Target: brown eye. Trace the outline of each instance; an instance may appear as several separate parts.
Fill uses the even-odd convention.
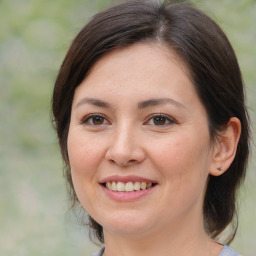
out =
[[[153,118],[153,121],[154,125],[165,125],[167,120],[166,119],[164,116],[157,116]]]
[[[105,117],[104,117],[100,115],[90,115],[88,116],[81,121],[81,123],[87,125],[98,126],[108,124],[108,122]]]
[[[173,119],[166,115],[161,114],[157,114],[152,116],[151,117],[146,123],[147,125],[162,126],[172,125],[172,124],[176,122]]]
[[[104,118],[100,116],[96,116],[91,118],[92,119],[92,123],[95,125],[100,125],[104,123]]]

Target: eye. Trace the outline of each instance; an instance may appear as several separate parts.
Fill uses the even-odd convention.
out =
[[[109,123],[105,117],[101,115],[97,114],[92,114],[87,116],[80,122],[83,124],[85,124],[97,126],[108,124],[109,124]]]
[[[169,125],[173,123],[175,123],[175,121],[171,118],[166,115],[162,114],[158,114],[151,116],[146,123],[146,124],[150,125],[159,126],[165,126]]]

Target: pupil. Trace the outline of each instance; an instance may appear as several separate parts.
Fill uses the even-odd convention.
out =
[[[157,125],[164,125],[165,123],[165,118],[163,117],[155,117],[154,120],[154,124]]]
[[[103,118],[99,116],[97,116],[93,118],[93,122],[95,125],[99,125],[103,123]]]

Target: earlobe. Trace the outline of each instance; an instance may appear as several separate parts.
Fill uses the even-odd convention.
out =
[[[241,124],[239,119],[235,117],[232,117],[227,124],[225,130],[220,132],[218,136],[218,140],[217,144],[214,148],[213,152],[212,167],[209,173],[214,176],[219,176],[223,174],[229,167],[235,158],[237,147],[239,140],[241,132]]]

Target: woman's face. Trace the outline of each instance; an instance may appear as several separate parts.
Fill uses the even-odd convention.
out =
[[[174,230],[186,225],[196,223],[203,224],[202,208],[204,195],[208,174],[213,165],[212,154],[206,112],[198,97],[193,85],[187,75],[188,71],[186,67],[174,53],[161,46],[140,43],[123,49],[115,50],[102,57],[92,68],[89,74],[77,88],[74,95],[68,139],[68,151],[73,182],[78,199],[89,214],[99,223],[103,226],[105,232],[109,232],[121,235],[138,235],[149,234],[171,228]]]

